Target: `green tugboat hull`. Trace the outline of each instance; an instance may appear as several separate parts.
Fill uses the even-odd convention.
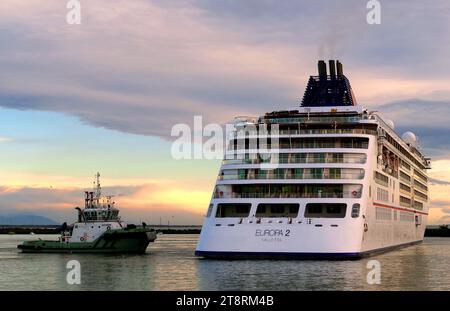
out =
[[[71,242],[67,243],[58,241],[43,240],[31,241],[26,241],[17,247],[24,253],[141,253],[145,253],[149,243],[154,241],[156,238],[156,233],[148,229],[140,228],[134,229],[120,229],[107,231],[93,242]]]

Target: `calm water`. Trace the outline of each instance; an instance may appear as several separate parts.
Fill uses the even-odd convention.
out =
[[[26,239],[35,239],[39,236],[21,235],[0,235],[0,290],[450,290],[450,238],[427,238],[423,244],[357,261],[223,261],[199,259],[193,255],[198,235],[160,235],[156,242],[151,244],[146,255],[129,255],[123,256],[107,255],[22,254],[17,251],[16,245]],[[74,258],[81,263],[81,285],[68,285],[66,281],[66,263]],[[366,281],[367,270],[366,265],[369,259],[377,259],[381,264],[381,285],[368,285]]]

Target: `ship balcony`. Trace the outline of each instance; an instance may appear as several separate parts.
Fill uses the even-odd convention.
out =
[[[348,134],[371,135],[376,135],[379,133],[375,130],[365,129],[303,129],[300,130],[296,129],[294,130],[293,129],[289,130],[269,131],[271,130],[265,131],[261,130],[261,131],[252,130],[237,132],[232,133],[231,138],[242,138],[254,136],[258,136],[259,137],[264,136],[268,136],[289,135],[287,136],[296,135],[331,134]]]
[[[225,159],[221,162],[223,166],[228,165],[253,164],[312,164],[316,163],[331,164],[365,164],[367,160],[367,154],[323,153],[290,153],[270,154],[246,154],[244,159],[243,154],[241,158]]]
[[[331,198],[340,199],[349,198],[356,199],[361,198],[362,192],[360,191],[354,191],[350,192],[332,192],[300,193],[271,193],[265,192],[243,193],[232,193],[234,192],[226,193],[214,193],[213,199],[233,199],[256,198]]]
[[[404,176],[402,176],[401,172],[400,174],[400,180],[408,184],[411,184],[411,179]]]
[[[235,139],[230,142],[227,148],[227,155],[238,150],[246,150],[259,149],[262,151],[284,149],[341,149],[339,148],[348,149],[368,149],[369,143],[369,138],[365,137],[318,137],[292,138],[282,138],[276,139],[272,138],[267,140],[265,145],[261,147],[261,142],[257,143],[256,139],[241,139],[243,140]]]
[[[250,174],[246,175],[221,175],[216,178],[220,181],[237,180],[274,180],[297,179],[330,179],[361,180],[363,179],[365,175],[364,172],[360,172],[356,173],[340,173],[332,174],[334,173],[322,174],[277,174],[255,175]]]
[[[400,189],[400,193],[411,196],[411,189],[409,189],[409,191],[405,189],[401,188]]]
[[[302,117],[276,117],[267,118],[263,121],[270,124],[287,124],[310,123],[335,123],[333,122],[342,123],[359,123],[362,121],[367,121],[367,119],[363,119],[363,117],[359,115],[355,116],[338,116],[334,117],[330,116],[314,116],[306,117],[308,116]]]
[[[217,184],[213,193],[213,198],[290,198],[361,198],[364,185],[355,183],[325,183],[293,184],[277,183],[269,184],[258,183],[248,184],[234,184],[228,185],[222,184]]]

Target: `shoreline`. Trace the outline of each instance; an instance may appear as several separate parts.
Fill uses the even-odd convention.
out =
[[[11,226],[7,225],[3,226],[0,225],[0,235],[29,234],[33,233],[36,234],[61,234],[61,226]],[[168,234],[200,234],[201,227],[196,228],[193,226],[180,226],[166,227],[153,226],[149,225],[148,227],[154,229],[157,233]]]
[[[0,235],[27,234],[33,233],[36,234],[60,234],[60,226],[10,226],[6,225],[4,226],[0,226]],[[158,233],[167,234],[200,234],[201,230],[201,226],[176,226],[170,227],[164,226],[162,227],[157,225],[153,226],[147,226],[153,229]],[[427,228],[425,231],[425,237],[450,237],[450,229],[446,228]]]

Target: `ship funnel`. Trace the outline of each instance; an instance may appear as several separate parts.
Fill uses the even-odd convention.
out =
[[[322,79],[326,80],[327,74],[327,70],[325,61],[321,60],[319,60],[318,63],[318,70],[319,76],[322,81]]]
[[[335,79],[336,75],[336,70],[335,61],[333,60],[329,60],[329,67],[330,77],[331,79]]]
[[[302,107],[319,107],[342,106],[356,106],[356,100],[352,91],[349,80],[345,76],[343,72],[343,64],[338,60],[328,60],[329,71],[327,74],[327,63],[323,60],[318,60],[318,69],[319,75],[310,76],[301,104]]]
[[[343,67],[342,63],[338,60],[336,62],[337,75],[340,76],[344,75],[343,74]]]

